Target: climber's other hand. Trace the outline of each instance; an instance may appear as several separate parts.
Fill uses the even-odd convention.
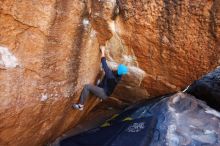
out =
[[[105,46],[100,46],[100,49],[103,54],[105,51]]]
[[[105,47],[104,46],[100,46],[101,54],[102,52],[102,57],[105,57]]]

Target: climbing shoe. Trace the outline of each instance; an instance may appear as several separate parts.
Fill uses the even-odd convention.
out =
[[[78,104],[74,104],[72,106],[74,109],[81,110],[82,112],[84,105]]]

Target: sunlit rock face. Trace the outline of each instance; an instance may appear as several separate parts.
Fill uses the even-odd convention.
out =
[[[129,66],[129,75],[125,77],[113,95],[121,101],[129,104],[150,96],[162,94],[179,90],[192,81],[213,68],[219,64],[219,51],[217,43],[219,39],[219,5],[219,0],[191,1],[186,0],[182,1],[159,0],[147,1],[121,0],[90,0],[86,1],[76,0],[28,0],[2,0],[0,4],[0,115],[0,145],[41,145],[57,137],[62,133],[77,124],[81,118],[87,114],[97,102],[93,99],[88,102],[85,112],[74,112],[70,107],[72,103],[77,101],[83,85],[87,83],[94,83],[99,76],[100,68],[99,45],[105,45],[108,63],[111,68],[115,69],[120,62]]]
[[[87,83],[93,83],[99,71],[99,57],[98,42],[92,29],[90,29],[90,22],[85,22],[83,17],[86,9],[86,3],[79,1],[66,0],[68,1],[42,0],[38,1],[26,0],[19,1],[15,0],[5,0],[0,2],[0,82],[0,145],[35,146],[42,145],[50,140],[55,138],[78,122],[97,102],[92,99],[88,104],[88,108],[83,112],[79,113],[71,109],[71,104],[77,100],[83,85]]]
[[[109,60],[114,62],[119,62],[121,61],[134,66],[138,65],[146,73],[140,84],[146,91],[150,95],[161,95],[170,91],[176,91],[183,88],[193,80],[197,79],[202,75],[207,73],[219,64],[219,47],[216,43],[219,41],[220,27],[219,21],[220,17],[220,0],[202,0],[194,1],[184,0],[182,1],[178,0],[174,1],[170,0],[147,0],[143,1],[127,0],[116,0],[116,4],[112,1],[104,1],[97,4],[94,0],[91,15],[93,21],[101,21],[103,25],[99,26],[103,28],[107,22],[109,25],[108,29],[99,31],[98,26],[94,23],[94,28],[97,32],[97,34],[103,35],[111,30],[111,34],[105,36],[109,53]],[[110,17],[109,15],[111,7],[119,9],[119,13],[115,10]],[[101,42],[104,40],[98,40]]]

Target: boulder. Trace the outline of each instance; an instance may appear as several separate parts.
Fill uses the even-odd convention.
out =
[[[128,104],[157,95],[178,91],[197,78],[213,69],[220,63],[218,42],[219,38],[220,5],[218,0],[202,0],[191,2],[185,0],[181,1],[161,0],[144,1],[124,0],[90,0],[86,1],[76,0],[28,0],[2,0],[0,4],[0,115],[0,145],[16,145],[20,146],[29,145],[37,146],[42,145],[57,137],[80,122],[99,101],[91,97],[87,103],[85,111],[79,112],[71,109],[71,104],[77,101],[83,86],[88,83],[95,83],[100,77],[100,60],[99,45],[105,45],[108,64],[113,70],[120,62],[129,66],[129,74],[125,77],[112,96],[120,102]]]

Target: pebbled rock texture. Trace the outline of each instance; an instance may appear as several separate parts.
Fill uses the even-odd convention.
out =
[[[139,1],[133,0],[21,0],[0,0],[0,111],[0,145],[16,145],[20,146],[29,145],[37,146],[45,144],[54,139],[72,127],[76,126],[99,101],[94,98],[90,98],[84,112],[78,112],[71,109],[71,104],[77,101],[83,86],[88,83],[95,83],[100,77],[100,62],[99,45],[105,45],[108,63],[111,68],[115,69],[120,62],[129,66],[129,73],[120,84],[113,95],[113,100],[123,104],[130,104],[142,99],[180,90],[202,75],[208,72],[220,64],[219,48],[220,28],[220,0],[199,0],[195,1],[183,0],[143,0]]]

